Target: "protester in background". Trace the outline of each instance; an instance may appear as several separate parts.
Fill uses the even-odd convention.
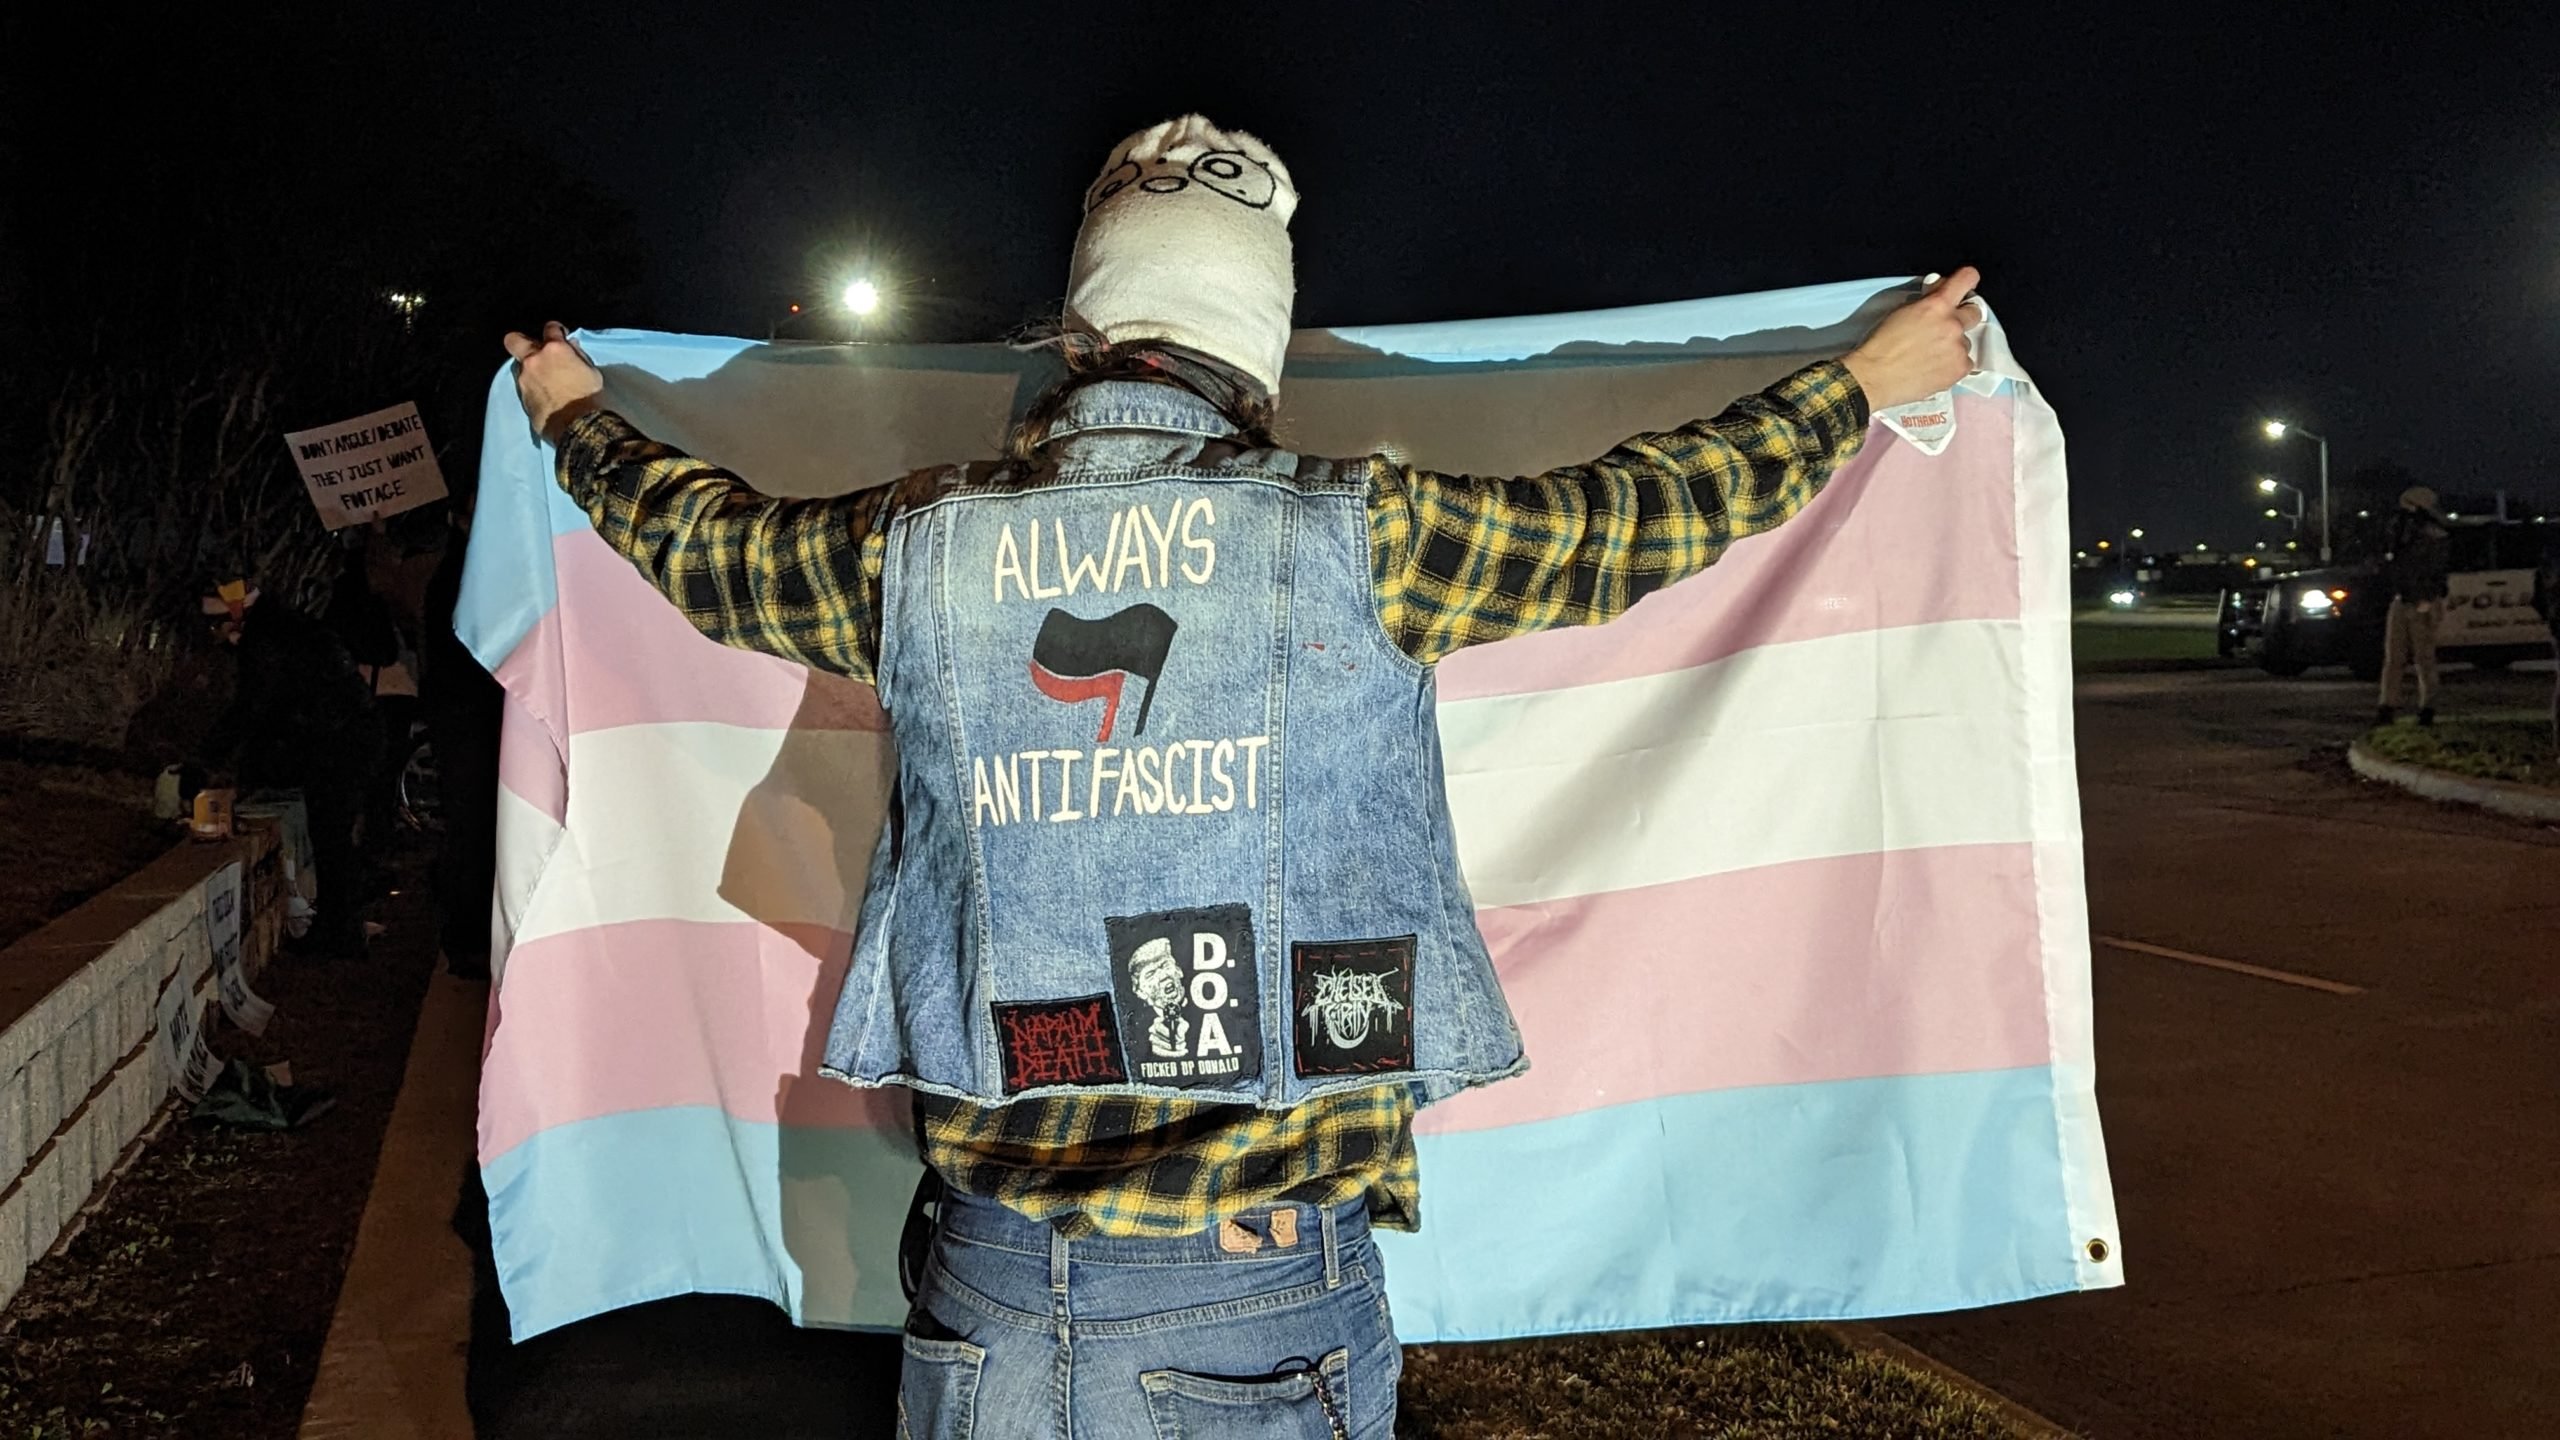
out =
[[[1712,416],[1630,441],[1593,462],[1518,480],[1437,474],[1381,456],[1333,463],[1285,452],[1270,437],[1293,296],[1290,174],[1260,141],[1189,115],[1130,138],[1086,196],[1062,341],[1070,374],[1031,407],[1005,463],[934,471],[839,498],[784,501],[644,435],[600,400],[604,381],[559,326],[507,338],[528,418],[558,447],[558,480],[612,544],[711,637],[876,683],[892,720],[906,796],[880,849],[824,1065],[863,1084],[910,1084],[929,1178],[914,1207],[901,1431],[922,1439],[1166,1433],[1392,1435],[1400,1362],[1370,1227],[1418,1223],[1413,1117],[1423,1101],[1513,1074],[1525,1063],[1448,840],[1428,667],[1458,649],[1557,626],[1600,623],[1800,511],[1862,442],[1872,409],[1923,399],[1966,376],[1969,268],[1897,311],[1847,357],[1810,366]],[[1126,679],[1148,685],[1129,733],[1143,733],[1178,629],[1189,678],[1169,723],[1240,753],[1228,806],[1176,805],[1182,824],[1013,829],[1006,864],[983,860],[958,746],[1012,747],[1083,728],[1041,705],[1104,699],[1097,745],[1112,736]],[[949,556],[1019,575],[1015,523],[1100,533],[1162,509],[1185,545],[1149,602],[1086,602],[1087,615],[1016,604]],[[1296,661],[1271,639],[1275,614],[1382,663]],[[1166,1379],[1212,1391],[1210,1419]],[[1250,824],[1255,760],[1272,779]],[[1266,1012],[1288,1036],[1254,1034]]]
[[[442,946],[448,971],[462,978],[488,979],[494,886],[498,748],[505,693],[458,637],[454,625],[467,548],[469,516],[456,504],[437,566],[426,586],[421,626],[422,706],[437,765],[443,826],[433,879]]]
[[[363,866],[355,838],[367,783],[379,758],[380,740],[372,696],[344,642],[330,627],[275,599],[261,599],[254,583],[236,578],[207,589],[201,608],[215,638],[235,648],[237,678],[233,701],[200,743],[192,763],[207,774],[232,773],[241,789],[298,788],[303,794],[320,888],[317,922],[305,945],[317,954],[360,956],[364,942],[359,913]]]
[[[2434,491],[2422,485],[2406,489],[2387,529],[2384,576],[2392,594],[2386,628],[2377,724],[2393,724],[2401,701],[2406,669],[2414,664],[2418,675],[2419,724],[2432,726],[2438,685],[2437,632],[2449,585],[2450,537]]]
[[[380,759],[367,779],[359,844],[367,873],[360,889],[368,900],[377,892],[397,832],[398,788],[409,732],[418,707],[417,686],[407,662],[409,646],[393,606],[376,583],[374,553],[381,539],[373,529],[353,528],[340,532],[342,564],[323,615],[328,627],[342,640],[372,696],[381,738]]]

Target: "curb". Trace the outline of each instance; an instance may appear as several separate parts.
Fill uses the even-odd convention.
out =
[[[2077,1434],[1987,1386],[1972,1377],[1867,1324],[1850,1322],[1820,1322],[1809,1327],[1824,1332],[1853,1351],[1876,1356],[1928,1374],[1970,1395],[2000,1415],[2012,1427],[2035,1440],[2081,1440]]]
[[[2366,779],[2393,785],[2432,800],[2470,805],[2520,819],[2560,824],[2560,792],[2509,782],[2467,777],[2382,757],[2359,739],[2348,747],[2349,767]]]

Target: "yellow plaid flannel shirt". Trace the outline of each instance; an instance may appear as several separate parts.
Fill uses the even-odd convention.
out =
[[[1369,506],[1375,600],[1386,630],[1416,659],[1432,663],[1463,647],[1553,627],[1606,622],[1654,590],[1706,568],[1735,540],[1773,527],[1800,511],[1863,441],[1867,400],[1842,364],[1809,366],[1708,420],[1631,438],[1597,460],[1529,478],[1448,476],[1373,460]],[[1120,1096],[1053,1098],[989,1107],[919,1095],[914,1108],[922,1156],[949,1184],[1080,1235],[1165,1236],[1195,1233],[1228,1216],[1281,1200],[1332,1206],[1366,1194],[1375,1225],[1409,1229],[1418,1224],[1419,1174],[1411,1132],[1416,1103],[1408,1086],[1330,1094],[1278,1113],[1225,1103]],[[870,682],[887,533],[902,486],[888,486],[830,499],[783,500],[762,496],[729,472],[650,440],[609,410],[578,417],[560,437],[559,480],[610,546],[627,557],[709,637]]]

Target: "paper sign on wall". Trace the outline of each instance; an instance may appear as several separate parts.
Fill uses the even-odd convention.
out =
[[[262,1035],[273,1014],[273,1005],[255,994],[248,984],[242,953],[242,865],[235,861],[214,876],[208,888],[207,917],[209,946],[216,974],[217,995],[228,1018],[252,1035]]]
[[[415,404],[409,402],[334,425],[288,434],[284,437],[325,526],[333,530],[410,510],[447,496],[445,483]]]
[[[207,1048],[202,1029],[202,1006],[182,973],[161,993],[157,1006],[157,1029],[161,1058],[176,1090],[190,1102],[200,1099],[220,1073],[221,1064]]]

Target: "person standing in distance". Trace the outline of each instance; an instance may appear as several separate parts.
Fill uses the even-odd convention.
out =
[[[2377,725],[2390,725],[2395,721],[2408,669],[2414,664],[2417,675],[2420,726],[2432,726],[2438,682],[2437,639],[2440,620],[2449,592],[2450,534],[2432,488],[2414,485],[2405,491],[2387,529],[2385,575],[2392,596],[2387,617]]]

